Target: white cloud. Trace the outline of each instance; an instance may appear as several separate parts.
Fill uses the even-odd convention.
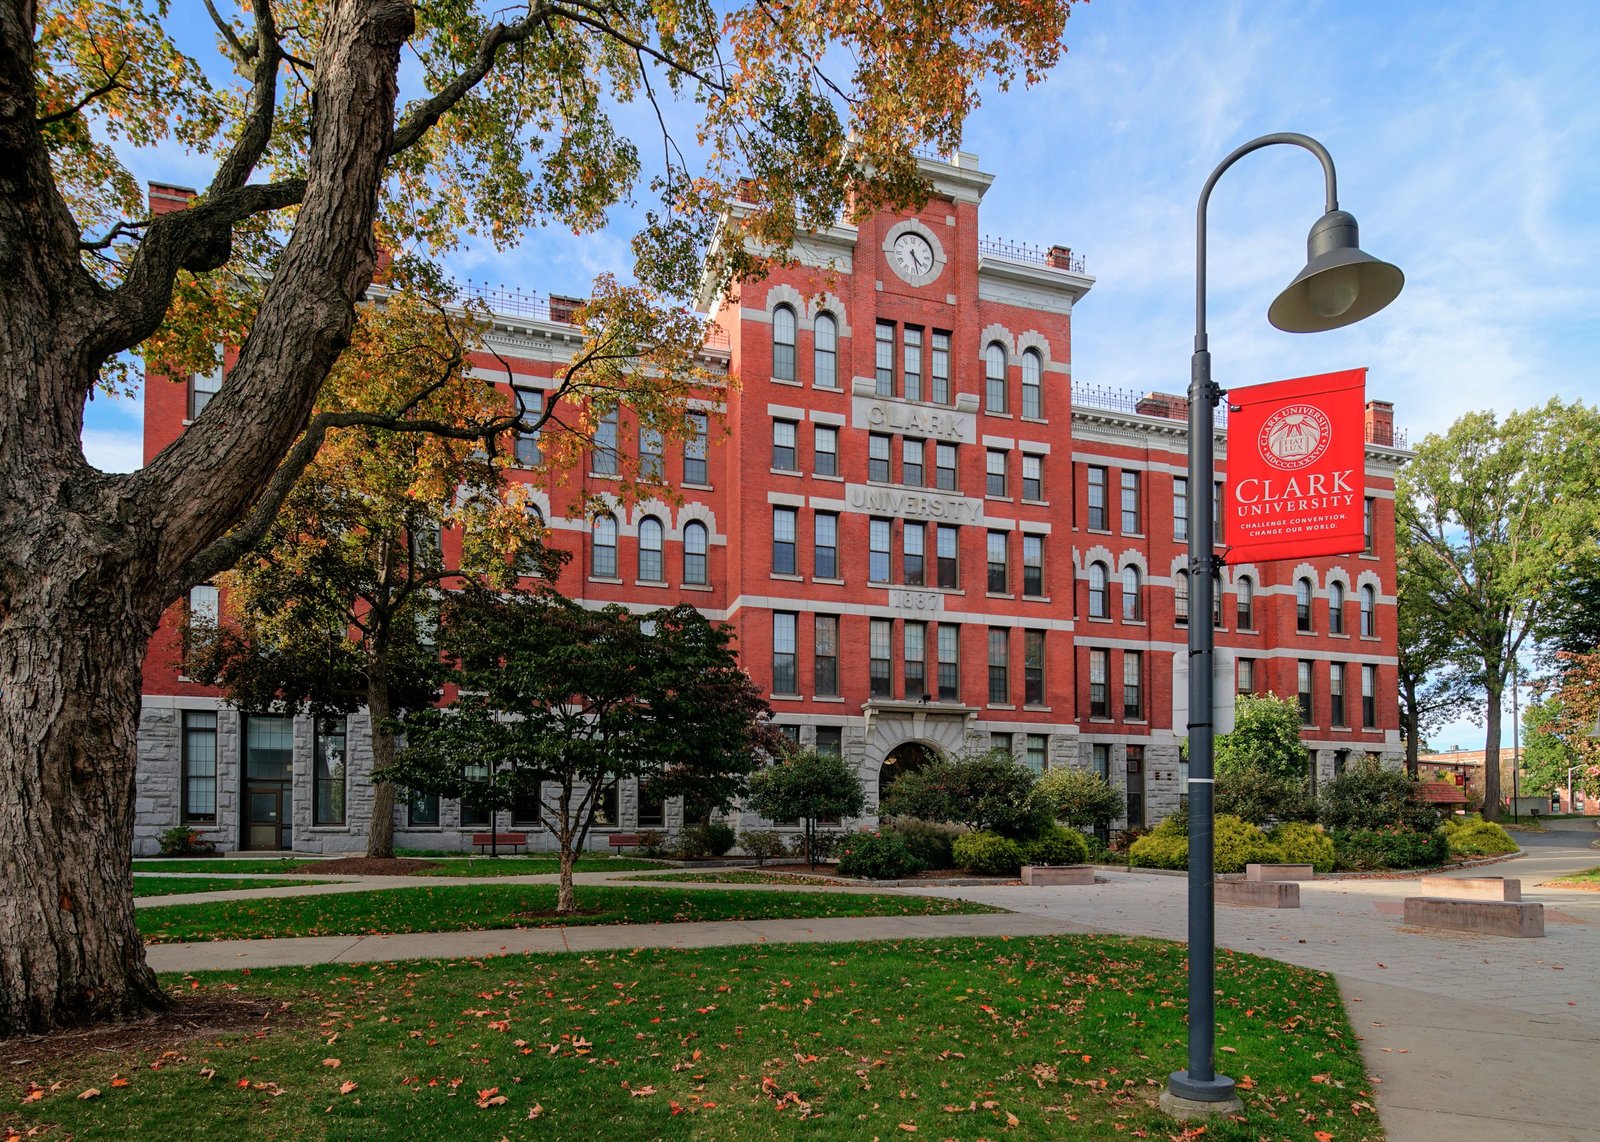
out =
[[[133,471],[143,466],[143,445],[142,434],[131,431],[86,427],[83,433],[82,440],[85,457],[91,465],[103,471],[117,473]]]

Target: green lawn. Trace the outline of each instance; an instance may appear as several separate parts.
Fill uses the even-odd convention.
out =
[[[208,858],[148,859],[132,861],[132,870],[136,873],[232,873],[241,874],[282,873],[308,863],[306,858]]]
[[[1087,936],[615,952],[201,974],[181,981],[185,994],[286,1002],[289,1009],[251,1033],[152,1042],[137,1056],[93,1051],[9,1070],[19,1129],[52,1124],[48,1137],[172,1139],[213,1138],[417,1139],[796,1140],[850,1142],[903,1137],[1021,1140],[1202,1137],[1162,1116],[1153,1103],[1168,1073],[1184,1066],[1184,948],[1169,942]],[[1203,1140],[1286,1139],[1295,1142],[1382,1139],[1357,1045],[1332,977],[1256,957],[1222,952],[1217,962],[1219,1057],[1247,1105],[1244,1120],[1207,1123]],[[23,1102],[30,1082],[42,1097]]]
[[[135,897],[146,897],[207,892],[292,886],[299,887],[328,883],[327,881],[280,878],[269,879],[238,877],[181,877],[140,875],[133,878],[133,893]]]
[[[497,859],[485,856],[440,860],[440,868],[427,870],[418,875],[456,877],[515,876],[546,874],[553,875],[559,872],[559,862],[553,857],[502,856]],[[600,856],[578,858],[573,869],[578,872],[625,872],[670,867],[662,862],[641,858]]]
[[[629,882],[647,883],[667,882],[767,885],[795,885],[840,887],[840,881],[827,877],[763,872],[754,870],[731,870],[727,871],[703,870],[637,876],[626,878]]]
[[[1545,883],[1554,886],[1593,888],[1600,889],[1600,867],[1596,867]]]
[[[555,916],[556,885],[445,885],[295,897],[203,902],[140,909],[138,925],[150,943],[230,939],[468,930],[547,926],[559,923],[578,925],[847,916],[935,915],[1005,911],[963,901],[925,897],[813,892],[657,889],[581,885],[576,892],[580,915],[558,920]]]

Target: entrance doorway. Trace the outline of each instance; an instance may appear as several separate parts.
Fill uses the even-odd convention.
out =
[[[252,715],[246,719],[244,750],[244,796],[241,847],[255,851],[288,851],[292,849],[292,799],[293,721],[288,716]]]
[[[907,741],[895,747],[885,759],[880,768],[878,780],[878,793],[880,805],[885,792],[894,781],[908,773],[919,771],[938,759],[937,751],[921,742]]]
[[[280,783],[248,785],[246,793],[245,849],[261,851],[287,851],[292,847],[289,831],[289,814],[290,792],[287,785]]]

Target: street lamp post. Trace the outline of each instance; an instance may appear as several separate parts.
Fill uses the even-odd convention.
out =
[[[1404,278],[1397,268],[1360,251],[1356,219],[1338,208],[1335,166],[1325,148],[1314,139],[1298,133],[1274,133],[1246,143],[1227,156],[1206,181],[1198,201],[1196,238],[1196,326],[1188,402],[1189,527],[1187,552],[1191,602],[1188,629],[1189,683],[1188,1068],[1170,1075],[1162,1103],[1179,1116],[1225,1113],[1240,1106],[1233,1080],[1215,1071],[1213,803],[1213,576],[1220,564],[1214,552],[1214,413],[1223,394],[1212,378],[1206,326],[1207,210],[1211,192],[1221,175],[1244,155],[1274,144],[1289,144],[1308,150],[1320,160],[1325,175],[1326,209],[1308,235],[1308,263],[1268,309],[1269,322],[1286,332],[1315,332],[1342,327],[1378,312],[1398,295]]]

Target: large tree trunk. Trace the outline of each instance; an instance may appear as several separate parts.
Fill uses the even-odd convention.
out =
[[[373,770],[378,771],[392,765],[395,759],[395,740],[389,725],[391,713],[388,682],[383,658],[380,654],[373,664],[368,683],[368,704]],[[390,781],[375,781],[366,857],[374,859],[394,858],[395,787]]]
[[[6,792],[0,804],[0,1037],[127,1015],[165,1004],[135,925],[130,872],[140,671],[153,621],[133,614],[85,581],[83,551],[64,543],[45,559],[34,557],[35,578],[24,592],[11,595],[0,619],[0,773]]]
[[[577,847],[583,841],[584,831],[575,828],[572,823],[571,803],[572,799],[572,785],[570,779],[563,781],[559,803],[560,817],[557,834],[559,849],[559,879],[557,913],[564,915],[576,912],[573,872]]]
[[[1487,692],[1486,735],[1484,762],[1484,795],[1483,816],[1485,820],[1495,821],[1501,819],[1500,802],[1500,743],[1502,716],[1501,707],[1502,689],[1492,685]]]
[[[1408,679],[1402,686],[1402,718],[1406,741],[1405,765],[1407,771],[1413,778],[1417,777],[1419,769],[1420,731],[1420,717],[1417,707],[1416,684]]]

